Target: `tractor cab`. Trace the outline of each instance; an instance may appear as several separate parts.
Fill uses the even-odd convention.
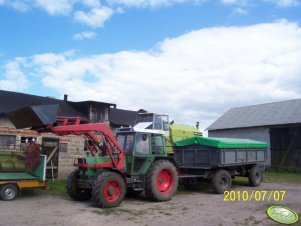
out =
[[[165,149],[164,138],[164,131],[160,130],[146,129],[150,127],[150,122],[144,122],[138,123],[136,127],[130,128],[122,128],[118,131],[116,136],[119,144],[124,151],[126,155],[126,164],[125,173],[128,175],[141,175],[146,173],[150,165],[156,157],[163,157],[167,156]],[[146,128],[142,128],[143,124]]]
[[[148,129],[157,130],[168,131],[169,118],[168,115],[152,113],[139,113],[136,119],[135,127],[136,126],[137,126],[141,123],[149,123],[149,125],[145,128]]]

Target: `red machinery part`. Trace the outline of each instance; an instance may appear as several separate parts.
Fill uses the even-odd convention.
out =
[[[25,152],[25,162],[27,167],[29,171],[34,171],[36,167],[37,167],[40,162],[40,149],[39,145],[32,141],[30,141],[27,148]]]

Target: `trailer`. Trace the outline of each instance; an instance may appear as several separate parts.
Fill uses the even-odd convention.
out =
[[[46,161],[47,157],[45,155],[41,155],[38,163],[33,169],[29,169],[26,163],[26,158],[23,154],[19,153],[11,152],[0,152],[0,199],[4,201],[9,201],[14,200],[23,189],[32,188],[47,188],[46,171]]]
[[[231,189],[232,181],[236,176],[248,177],[250,186],[259,186],[262,180],[262,171],[264,170],[265,162],[267,159],[267,149],[268,145],[266,143],[252,140],[245,139],[217,138],[195,137],[176,142],[175,143],[174,160],[177,167],[181,173],[179,175],[179,183],[183,184],[188,188],[194,189],[198,187],[201,182],[205,180],[211,182],[214,190],[217,193],[222,193],[226,190]]]

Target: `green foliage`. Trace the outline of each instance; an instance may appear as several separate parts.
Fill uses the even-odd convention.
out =
[[[62,180],[53,180],[55,181],[50,180],[49,179],[48,184],[49,190],[48,188],[47,193],[54,194],[66,194],[66,186],[67,182],[68,181],[60,179]]]

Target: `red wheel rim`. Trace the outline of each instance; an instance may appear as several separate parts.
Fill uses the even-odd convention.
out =
[[[160,193],[167,194],[168,194],[172,191],[174,184],[174,178],[172,174],[169,170],[163,169],[165,170],[161,170],[158,175],[156,181],[157,187]]]
[[[121,193],[121,186],[117,183],[114,181],[110,181],[105,185],[104,190],[103,192],[104,196],[108,202],[114,202],[120,197]]]

